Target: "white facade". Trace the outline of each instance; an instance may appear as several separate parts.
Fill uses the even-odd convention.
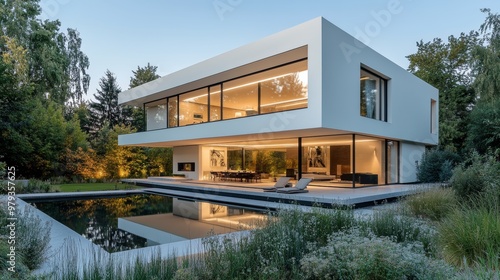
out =
[[[119,136],[119,144],[160,147],[174,147],[174,173],[184,173],[192,179],[206,179],[210,171],[216,171],[220,166],[207,166],[207,155],[214,145],[220,150],[228,150],[220,144],[236,147],[264,147],[266,143],[278,143],[279,139],[288,139],[288,147],[298,139],[317,136],[358,135],[382,140],[376,145],[370,146],[375,157],[383,158],[379,163],[379,184],[384,182],[381,177],[397,177],[400,183],[416,181],[416,165],[427,145],[437,145],[438,137],[437,123],[438,91],[434,88],[387,59],[326,20],[320,17],[199,63],[136,88],[120,93],[119,104],[141,106],[149,102],[155,101],[166,104],[165,98],[208,87],[264,71],[272,72],[273,67],[307,59],[307,105],[298,109],[241,117],[241,113],[236,112],[235,118],[212,121],[206,119],[205,112],[188,113],[201,120],[189,125],[167,128],[167,121],[157,117],[158,122],[154,124],[155,112],[147,110],[148,128],[155,130]],[[361,101],[360,90],[361,70],[380,78],[380,93],[371,101]],[[179,162],[194,162],[197,170],[184,172],[177,169]],[[380,111],[379,119],[363,116],[363,111],[375,109]],[[390,161],[387,150],[394,140],[398,143],[396,157],[394,150]],[[353,155],[350,161],[350,172],[354,172],[355,166],[363,164]],[[325,166],[327,175],[333,172],[335,162],[330,158]],[[398,170],[398,174],[384,174],[391,167]],[[339,145],[332,142],[323,146],[329,149]],[[362,153],[364,144],[360,141],[357,153]],[[261,82],[267,80],[259,80],[259,102],[261,102]],[[360,106],[366,106],[370,109],[362,109],[360,115]],[[300,146],[297,153],[304,154]],[[166,107],[159,107],[162,113]],[[350,150],[354,154],[353,143]]]

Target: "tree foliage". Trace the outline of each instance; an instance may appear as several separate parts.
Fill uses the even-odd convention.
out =
[[[468,147],[484,154],[489,150],[500,149],[500,14],[494,14],[488,9],[481,10],[487,14],[485,22],[480,26],[480,31],[483,36],[484,44],[479,45],[475,48],[473,60],[475,78],[474,85],[479,96],[479,100],[477,104],[470,115],[468,128],[469,130],[467,141]]]
[[[59,174],[64,169],[60,159],[66,147],[72,149],[86,146],[86,136],[81,131],[77,120],[63,118],[64,107],[67,101],[73,97],[80,98],[85,93],[89,78],[85,72],[88,67],[88,57],[80,50],[81,40],[77,31],[70,29],[67,34],[60,31],[60,21],[38,20],[41,11],[38,0],[5,0],[0,2],[0,148],[0,154],[8,165],[16,166],[19,176],[45,178]],[[75,87],[75,81],[80,81],[82,86],[77,97]],[[71,69],[71,64],[77,68]]]
[[[473,51],[479,42],[478,32],[472,31],[469,34],[463,33],[458,37],[449,36],[447,43],[437,37],[433,41],[425,43],[423,41],[417,42],[417,53],[407,56],[410,62],[408,70],[435,87],[439,90],[439,100],[440,106],[439,111],[440,127],[439,142],[442,147],[455,151],[460,150],[463,146],[467,132],[467,125],[466,120],[476,96],[472,83],[474,78],[471,75],[470,63]]]
[[[468,127],[469,131],[467,141],[468,147],[483,154],[487,152],[490,149],[500,149],[500,97],[489,102],[480,102],[471,113],[469,120],[470,122]]]
[[[160,77],[157,73],[157,66],[150,65],[149,61],[148,64],[144,67],[142,67],[138,66],[136,71],[132,70],[133,75],[130,79],[129,88],[133,88],[146,83],[154,80],[160,78]]]
[[[488,101],[500,98],[500,15],[491,13],[490,9],[483,9],[482,11],[487,14],[486,21],[480,26],[480,31],[483,36],[484,44],[476,46],[473,59],[474,73],[476,78],[474,84],[475,87],[481,100]]]
[[[71,99],[81,101],[83,96],[87,91],[90,78],[86,71],[89,66],[89,59],[81,50],[81,40],[77,31],[69,28],[66,33],[60,31],[61,23],[57,20],[53,21],[47,20],[43,21],[37,18],[41,12],[38,0],[21,1],[17,0],[6,0],[0,2],[0,53],[5,63],[13,65],[14,72],[23,86],[28,87],[32,96],[41,97],[48,95],[57,103],[63,104]]]

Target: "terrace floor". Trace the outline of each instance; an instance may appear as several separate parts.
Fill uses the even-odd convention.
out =
[[[387,200],[393,200],[412,193],[421,189],[428,188],[432,186],[428,184],[404,184],[386,185],[357,188],[340,188],[316,186],[313,181],[307,188],[308,193],[286,194],[271,192],[264,192],[262,188],[274,186],[273,182],[250,183],[244,182],[209,181],[199,181],[175,179],[167,177],[152,177],[147,179],[125,179],[121,182],[133,184],[138,186],[147,187],[144,191],[152,193],[156,193],[195,199],[201,199],[214,202],[250,206],[261,208],[275,209],[284,204],[296,204],[306,206],[318,205],[323,207],[327,207],[335,205],[347,205],[357,207],[362,207],[371,206]]]

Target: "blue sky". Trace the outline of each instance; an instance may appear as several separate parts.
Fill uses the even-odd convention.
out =
[[[443,38],[478,29],[485,17],[480,8],[489,8],[496,13],[500,13],[500,0],[380,0],[324,1],[316,0],[186,0],[155,1],[95,0],[42,0],[43,18],[59,19],[64,30],[69,27],[77,29],[83,41],[82,50],[89,56],[91,81],[87,99],[91,99],[97,88],[99,80],[107,69],[114,72],[123,91],[127,89],[133,70],[148,63],[158,66],[158,73],[162,76],[248,43],[317,17],[322,16],[352,35],[357,37],[362,31],[370,47],[406,69],[409,61],[404,57],[416,52],[416,41],[429,41],[436,37]]]

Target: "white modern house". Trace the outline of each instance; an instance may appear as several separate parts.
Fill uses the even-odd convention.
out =
[[[119,136],[119,145],[159,147],[174,147],[174,173],[181,173],[194,180],[210,180],[218,172],[241,171],[270,174],[270,176],[291,175],[314,178],[313,183],[324,186],[351,187],[415,182],[418,163],[426,147],[438,144],[438,91],[434,88],[368,47],[328,21],[320,17],[201,62],[138,87],[119,93],[119,104],[144,107],[147,121],[147,131]]]

